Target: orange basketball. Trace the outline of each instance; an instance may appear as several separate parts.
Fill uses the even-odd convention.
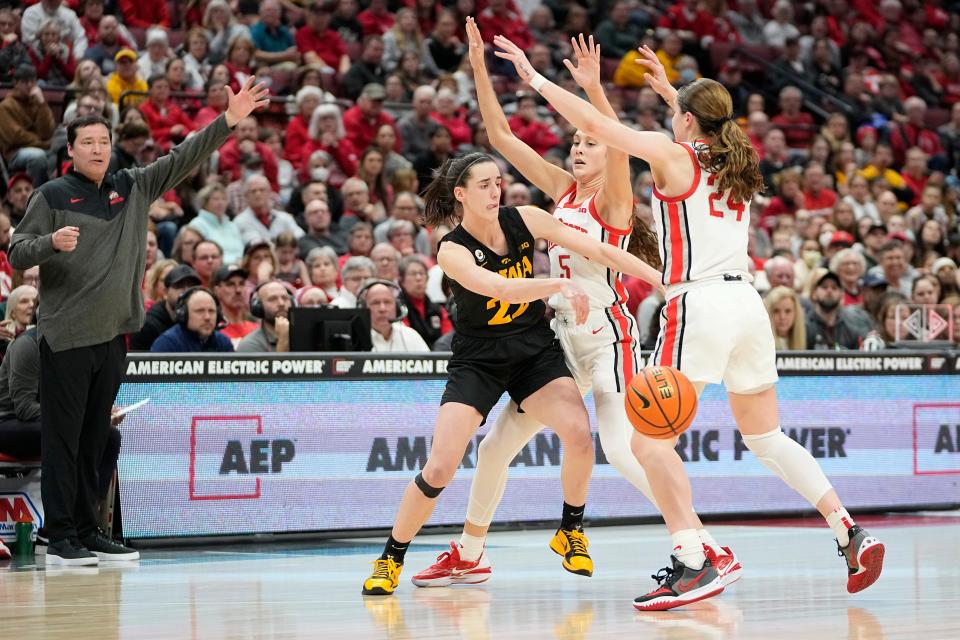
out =
[[[625,402],[626,413],[633,427],[642,434],[657,439],[667,439],[678,435],[688,428],[695,417],[698,405],[697,393],[689,379],[677,369],[665,366],[652,366],[643,369],[632,379],[627,390]]]

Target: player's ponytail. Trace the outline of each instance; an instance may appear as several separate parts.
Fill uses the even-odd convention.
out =
[[[462,214],[462,206],[454,195],[454,188],[458,186],[465,186],[474,166],[483,162],[493,162],[492,158],[484,153],[474,152],[455,158],[449,158],[436,170],[434,178],[423,192],[424,204],[423,223],[430,228],[445,224],[457,225]]]
[[[698,151],[698,159],[704,169],[715,175],[718,190],[730,192],[735,202],[748,202],[754,194],[763,190],[763,180],[759,168],[758,156],[749,139],[733,119],[731,95],[722,84],[710,79],[700,79],[680,89],[677,102],[681,112],[694,114],[701,131],[709,138],[708,145]]]
[[[631,222],[632,232],[627,248],[627,252],[642,260],[652,267],[658,270],[662,268],[658,240],[655,232],[643,219],[639,217],[636,205]]]

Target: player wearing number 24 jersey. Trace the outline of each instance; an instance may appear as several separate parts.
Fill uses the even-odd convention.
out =
[[[674,141],[659,133],[634,130],[610,120],[584,101],[534,72],[522,49],[498,35],[496,56],[512,61],[521,79],[543,95],[563,117],[598,140],[648,161],[656,188],[653,204],[664,267],[667,304],[664,310],[653,362],[678,368],[701,390],[706,384],[724,382],[732,412],[745,444],[759,461],[815,507],[831,527],[848,568],[847,590],[852,593],[865,589],[880,577],[885,546],[856,525],[810,452],[784,434],[779,424],[776,395],[775,343],[762,301],[749,282],[747,249],[749,200],[763,187],[756,152],[733,118],[731,94],[718,82],[701,78],[676,90],[668,81],[662,64],[648,47],[641,48],[638,62],[648,70],[647,83],[671,106]],[[674,543],[671,564],[656,576],[658,587],[633,601],[636,608],[643,610],[671,608],[713,596],[723,591],[723,582],[702,547],[695,528],[689,479],[670,439],[660,440],[639,436],[635,443]]]

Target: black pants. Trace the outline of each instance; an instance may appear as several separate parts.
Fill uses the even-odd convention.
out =
[[[41,421],[24,422],[16,419],[0,421],[0,452],[17,458],[30,460],[41,457]],[[105,449],[98,467],[97,499],[103,501],[106,497],[113,474],[116,469],[117,462],[121,446],[121,431],[115,427],[110,429]]]
[[[111,410],[122,379],[126,350],[124,336],[118,336],[111,341],[91,346],[53,352],[43,338],[40,342],[41,369],[40,384],[41,428],[41,492],[45,515],[45,527],[51,542],[76,537],[83,538],[97,528],[96,506],[98,470],[110,432]]]

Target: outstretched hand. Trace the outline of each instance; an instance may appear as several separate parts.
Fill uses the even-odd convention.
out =
[[[522,49],[507,38],[501,35],[497,35],[494,39],[494,43],[500,50],[493,53],[498,57],[507,60],[513,63],[520,78],[523,82],[528,83],[537,75]]]
[[[485,66],[485,49],[482,37],[473,17],[467,17],[465,29],[468,43],[468,53],[471,65],[474,71]]]
[[[587,41],[581,32],[579,39],[571,38],[571,44],[577,63],[576,67],[568,58],[562,61],[578,85],[586,91],[599,88],[601,84],[600,74],[601,70],[599,45],[595,45],[593,35],[590,35]]]
[[[263,82],[254,85],[255,77],[250,75],[238,93],[234,93],[228,84],[225,88],[228,96],[228,106],[225,114],[228,127],[232,128],[241,120],[258,108],[267,106],[269,102],[269,90]]]
[[[646,78],[647,82],[653,90],[673,108],[677,93],[676,89],[668,81],[664,67],[654,51],[648,46],[645,45],[637,49],[641,57],[635,60],[636,63],[645,67],[648,72]]]

